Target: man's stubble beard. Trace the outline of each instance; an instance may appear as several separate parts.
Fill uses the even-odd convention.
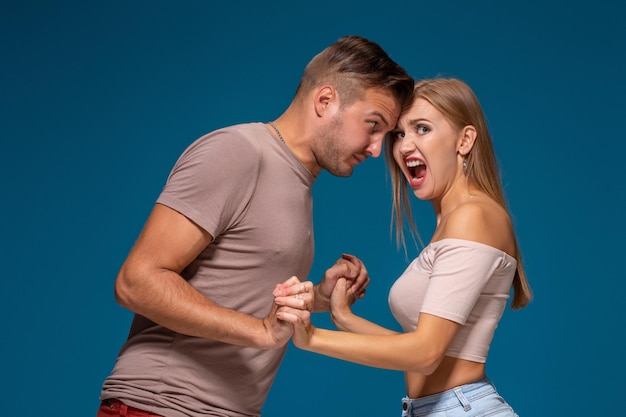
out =
[[[344,146],[345,141],[342,135],[343,124],[341,118],[341,114],[337,114],[334,118],[330,125],[320,128],[316,135],[314,155],[319,166],[328,171],[332,175],[340,177],[348,177],[352,174],[354,167],[343,160],[343,154],[347,153]]]

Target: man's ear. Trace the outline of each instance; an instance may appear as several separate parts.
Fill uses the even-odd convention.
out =
[[[338,97],[335,88],[329,85],[325,85],[318,89],[318,90],[314,97],[314,103],[316,114],[321,117],[330,110],[332,110],[338,102]]]
[[[460,155],[465,156],[469,154],[474,145],[476,139],[477,133],[475,127],[472,125],[467,125],[462,129],[458,147],[458,151]]]

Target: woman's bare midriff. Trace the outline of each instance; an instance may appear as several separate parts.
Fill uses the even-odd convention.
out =
[[[430,375],[426,375],[408,372],[405,373],[407,392],[408,397],[414,399],[442,392],[464,384],[475,382],[481,379],[485,376],[485,364],[445,356],[435,372]]]

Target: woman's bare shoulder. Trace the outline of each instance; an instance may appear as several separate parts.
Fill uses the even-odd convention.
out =
[[[472,199],[458,206],[443,219],[440,225],[438,233],[438,239],[450,238],[461,239],[479,242],[499,249],[512,255],[515,253],[515,245],[512,224],[507,210],[488,197],[481,197]]]

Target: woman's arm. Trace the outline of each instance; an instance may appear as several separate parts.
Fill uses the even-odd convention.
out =
[[[318,329],[311,325],[306,327],[294,322],[295,332],[293,338],[294,344],[302,349],[324,355],[368,366],[386,369],[413,372],[428,375],[435,370],[445,355],[447,349],[460,325],[454,322],[431,315],[422,313],[419,318],[419,325],[413,333],[387,334],[360,334],[322,329]],[[279,309],[277,316],[281,319],[287,319]]]
[[[389,335],[399,333],[385,328],[354,314],[351,309],[351,306],[355,300],[351,288],[347,288],[347,283],[345,279],[339,279],[331,296],[330,304],[331,320],[339,330],[355,333],[378,335]]]

